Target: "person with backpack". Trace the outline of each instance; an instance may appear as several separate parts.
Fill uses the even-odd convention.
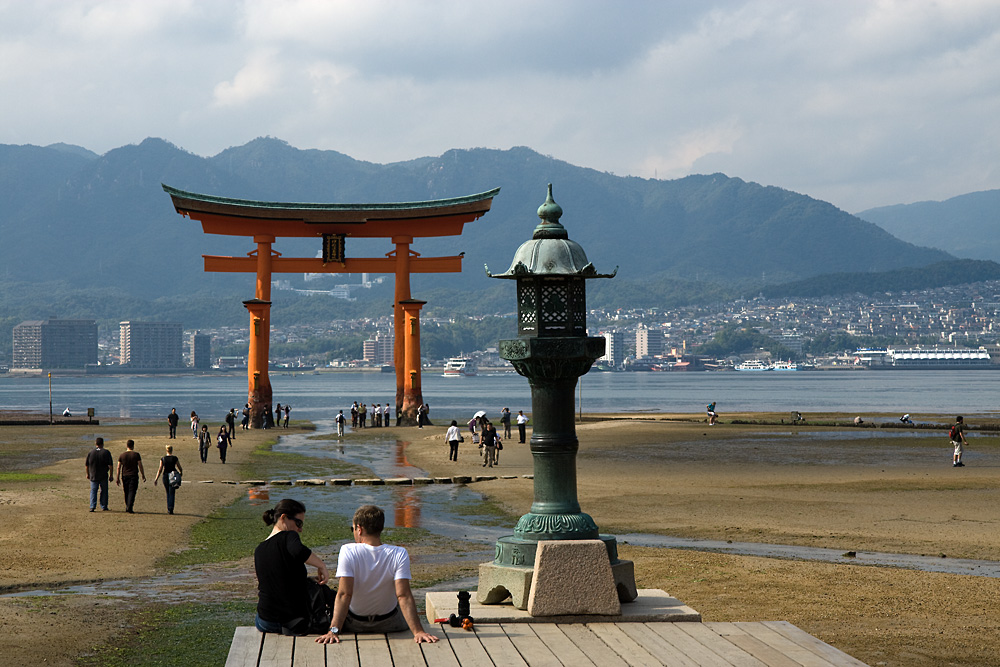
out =
[[[340,410],[339,414],[335,418],[337,429],[337,436],[344,436],[344,433],[346,418],[344,417],[343,410]]]
[[[962,416],[957,416],[955,424],[952,425],[949,434],[949,438],[954,449],[953,458],[953,467],[964,467],[964,463],[962,462],[963,444],[968,444],[964,434],[965,428],[964,420]]]
[[[300,535],[304,524],[306,507],[294,499],[281,499],[273,509],[266,510],[262,516],[265,525],[273,526],[270,534],[254,549],[254,564],[258,585],[258,598],[255,627],[262,632],[289,634],[324,634],[329,628],[332,617],[334,594],[325,585],[329,577],[328,569],[321,559],[301,542]],[[312,584],[307,575],[306,564],[317,569],[317,585]],[[316,606],[326,608],[325,618],[314,618]],[[310,588],[319,588],[318,605],[313,604]]]
[[[173,449],[172,445],[166,445],[166,455],[160,459],[159,467],[153,482],[155,486],[162,475],[163,483],[166,493],[167,506],[168,514],[173,515],[174,511],[176,489],[180,487],[182,470],[178,457],[173,455]]]

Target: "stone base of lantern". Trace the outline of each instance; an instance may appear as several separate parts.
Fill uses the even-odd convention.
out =
[[[613,615],[620,612],[619,603],[633,602],[637,596],[633,562],[624,560],[610,563],[603,540],[558,540],[537,543],[534,567],[510,565],[498,565],[494,562],[481,564],[477,599],[479,603],[487,605],[504,603],[509,600],[516,609],[527,610],[531,615],[546,616],[573,614]]]

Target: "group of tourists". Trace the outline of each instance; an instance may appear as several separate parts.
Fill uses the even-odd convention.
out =
[[[95,448],[89,452],[85,460],[87,478],[90,482],[90,512],[94,512],[99,502],[102,511],[109,511],[109,485],[112,481],[123,488],[126,513],[134,513],[134,505],[140,477],[144,483],[146,479],[141,456],[135,449],[134,441],[130,438],[126,443],[126,450],[119,456],[116,470],[112,455],[104,446],[103,437],[96,437]],[[173,514],[176,490],[181,484],[182,467],[178,459],[173,453],[173,445],[167,444],[165,456],[160,458],[158,470],[153,482],[155,486],[162,477],[166,496],[168,514]]]
[[[228,448],[234,445],[235,437],[235,426],[237,414],[233,407],[224,417],[217,433],[213,436],[207,424],[202,424],[201,420],[195,410],[190,412],[190,424],[193,438],[199,441],[199,451],[201,462],[206,463],[213,440],[219,451],[220,461],[225,465]],[[176,439],[176,428],[179,418],[174,407],[167,418],[169,429],[169,438]],[[248,404],[244,414],[249,414]],[[246,417],[243,421],[249,421]]]
[[[351,417],[351,424],[353,429],[371,427],[390,427],[391,413],[390,403],[366,405],[355,401],[351,407],[350,411]]]
[[[467,425],[469,430],[472,443],[477,445],[479,454],[483,459],[483,467],[492,467],[499,464],[499,453],[503,448],[503,440],[495,427],[483,412],[479,412],[470,419]],[[460,431],[457,421],[453,419],[444,436],[449,446],[449,460],[457,462],[459,444],[465,441]],[[510,438],[510,431],[511,413],[509,408],[505,407],[500,411],[500,421],[504,430],[503,438]],[[525,443],[526,425],[529,420],[520,410],[517,417],[517,422],[520,438],[520,443]]]
[[[260,632],[298,635],[319,634],[315,641],[324,644],[339,644],[341,633],[385,633],[411,630],[415,643],[432,643],[439,640],[423,629],[410,586],[411,575],[409,555],[405,548],[381,543],[385,519],[384,511],[373,505],[360,506],[352,518],[352,542],[343,545],[339,552],[336,573],[338,584],[335,595],[325,584],[330,578],[328,569],[320,557],[301,542],[300,535],[304,527],[306,507],[294,499],[284,499],[263,513],[263,523],[272,527],[270,535],[255,548],[254,563],[258,584],[258,600],[255,625]],[[307,577],[307,564],[317,570],[316,582]],[[319,599],[324,612],[318,615],[312,599]]]

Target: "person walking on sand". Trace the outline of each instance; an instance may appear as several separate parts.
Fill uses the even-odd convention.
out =
[[[226,422],[228,433],[229,431],[230,440],[235,440],[235,427],[236,415],[235,408],[232,408],[227,414],[224,421]]]
[[[200,419],[196,412],[192,411],[190,416],[191,428],[194,439],[198,439]]]
[[[121,454],[118,460],[116,485],[123,487],[126,513],[134,513],[133,509],[140,476],[144,483],[146,480],[140,454],[134,451],[134,441],[130,438],[126,443],[126,451]]]
[[[411,575],[409,554],[404,547],[382,544],[381,537],[385,519],[384,512],[376,506],[366,505],[356,511],[352,520],[354,542],[343,545],[339,551],[337,568],[338,586],[332,621],[328,633],[316,638],[315,642],[327,644],[340,643],[340,632],[363,633],[386,633],[410,630],[416,643],[434,643],[439,639],[423,629],[410,586]]]
[[[178,458],[173,455],[173,449],[172,445],[166,445],[166,455],[160,459],[159,467],[156,475],[154,479],[154,487],[162,475],[166,496],[168,514],[174,514],[176,488],[170,482],[170,473],[175,471],[179,474],[183,474],[183,470]]]
[[[526,440],[526,425],[529,420],[529,418],[524,415],[523,411],[519,411],[516,420],[517,425],[519,433],[519,443],[524,444]]]
[[[708,419],[708,425],[715,425],[718,416],[715,410],[716,404],[714,401],[706,406],[706,410]]]
[[[509,407],[504,407],[501,411],[501,418],[500,420],[504,430],[504,438],[511,438],[511,415]]]
[[[383,426],[386,427],[390,426],[390,420],[391,414],[390,409],[390,405],[388,402],[384,405],[383,412]]]
[[[481,442],[484,455],[484,460],[483,467],[493,467],[496,459],[496,454],[497,436],[495,428],[492,423],[486,422],[483,426],[481,436]]]
[[[457,462],[457,457],[458,447],[462,437],[459,432],[456,420],[452,420],[451,424],[446,432],[445,439],[449,446],[449,460]]]
[[[340,410],[338,415],[334,418],[337,426],[337,436],[344,436],[345,424],[346,419],[343,413],[343,410]]]
[[[176,432],[177,426],[179,422],[179,415],[177,415],[176,408],[172,408],[171,412],[167,418],[169,429],[169,439],[176,439]]]
[[[954,449],[953,458],[953,467],[965,467],[962,461],[963,449],[963,444],[968,444],[964,434],[966,427],[962,416],[957,416],[955,424],[953,424],[949,432],[949,438]]]
[[[218,447],[221,461],[224,465],[226,462],[226,458],[227,450],[230,445],[230,441],[225,425],[221,426],[217,436],[217,447]]]
[[[199,437],[199,451],[201,462],[206,464],[212,438],[207,425],[202,425]]]
[[[422,404],[418,406],[416,413],[417,423],[417,427],[421,429],[423,428],[425,408],[426,407]]]
[[[287,429],[289,425],[289,418],[291,409],[289,404],[286,401],[286,405],[284,407],[284,418],[283,427]]]
[[[98,500],[98,493],[100,496],[100,504],[103,511],[108,511],[108,484],[114,477],[113,471],[114,463],[111,453],[104,448],[104,441],[102,437],[97,437],[95,441],[95,448],[88,453],[85,462],[87,477],[91,484],[90,497],[90,512],[95,512]]]

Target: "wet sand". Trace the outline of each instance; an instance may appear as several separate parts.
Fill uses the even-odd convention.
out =
[[[727,423],[709,427],[687,415],[684,422],[636,418],[579,424],[578,489],[581,506],[607,534],[652,533],[696,538],[827,547],[845,551],[879,551],[1000,560],[1000,442],[995,433],[972,433],[963,468],[952,468],[947,431],[732,425]],[[876,567],[814,563],[664,549],[643,549],[625,545],[621,556],[635,560],[639,585],[661,588],[691,604],[708,620],[786,620],[869,663],[895,665],[1000,664],[1000,580]],[[442,433],[428,435],[407,447],[408,460],[434,474],[483,474],[467,437],[456,464],[449,463]],[[478,483],[474,486],[518,515],[528,510],[532,499],[532,481],[517,479]],[[529,447],[516,443],[516,430],[493,474],[532,473]]]
[[[975,433],[963,469],[952,469],[945,431],[935,435],[864,430],[721,424],[711,428],[689,414],[679,421],[643,418],[589,422],[579,426],[578,486],[581,505],[606,533],[643,532],[716,539],[914,553],[1000,560],[1000,438]],[[698,609],[707,620],[786,620],[873,665],[1000,665],[1000,579],[637,547],[622,544],[621,556],[635,560],[639,586],[663,588]],[[167,439],[161,427],[55,427],[5,427],[0,449],[2,471],[25,470],[53,475],[45,480],[0,482],[0,502],[7,520],[0,524],[2,587],[45,588],[69,582],[146,576],[160,556],[185,546],[191,527],[213,509],[244,492],[243,487],[217,484],[186,484],[178,493],[176,515],[166,515],[163,489],[150,484]],[[73,656],[103,640],[114,640],[131,621],[126,606],[101,598],[74,596],[64,599],[0,599],[0,647],[11,664],[73,664]],[[111,487],[112,511],[89,513],[83,459],[97,434],[105,436],[116,458],[126,437],[134,437],[147,465],[147,484],[140,487],[135,516],[123,513],[120,489]],[[471,443],[462,444],[457,465],[448,461],[443,427],[398,430],[412,443],[405,449],[407,461],[434,474],[484,474]],[[242,434],[223,468],[213,448],[209,464],[198,463],[195,442],[184,428],[174,442],[189,480],[227,478],[252,444],[277,432]],[[478,483],[474,486],[518,515],[531,506],[532,482],[518,479]],[[515,439],[508,441],[494,474],[532,473],[530,451]]]

